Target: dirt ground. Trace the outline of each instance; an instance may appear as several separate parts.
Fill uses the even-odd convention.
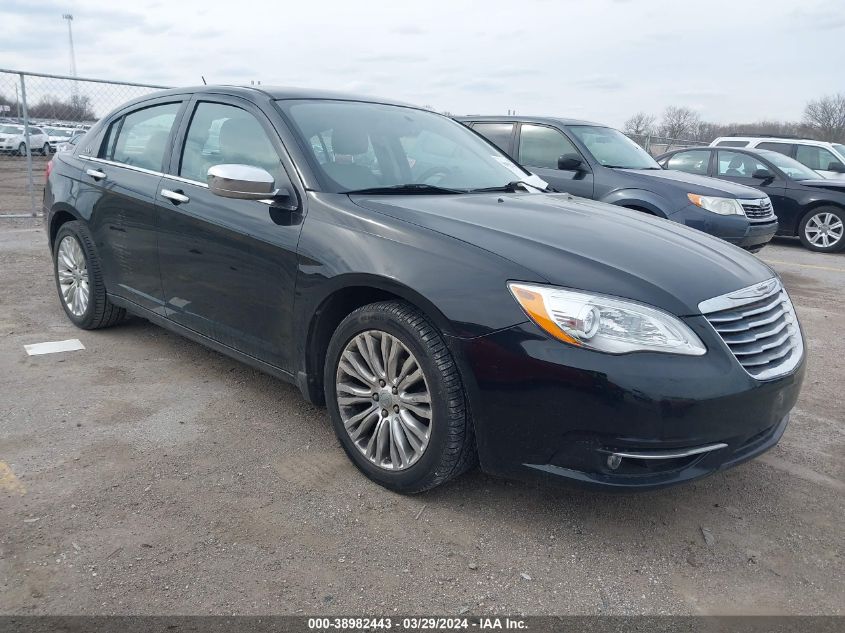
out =
[[[295,388],[138,319],[108,330],[88,332],[75,329],[60,310],[40,221],[0,219],[0,613],[6,614],[485,614],[845,614],[845,459],[845,399],[841,397],[845,347],[842,326],[845,255],[811,254],[792,241],[778,241],[759,254],[781,273],[794,300],[808,338],[809,368],[804,390],[782,443],[762,457],[691,485],[656,492],[620,495],[533,486],[495,479],[475,471],[440,489],[415,497],[400,497],[369,482],[350,465],[335,439],[324,410],[307,405]],[[86,350],[27,357],[24,344],[80,338]]]

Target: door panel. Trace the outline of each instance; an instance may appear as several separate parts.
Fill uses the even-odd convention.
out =
[[[594,180],[588,164],[572,142],[560,130],[547,126],[524,123],[520,125],[519,140],[518,162],[550,184],[553,188],[581,197],[592,198],[594,194]],[[557,168],[558,157],[571,153],[582,158],[585,170],[561,170]]]
[[[106,138],[96,157],[83,157],[80,197],[89,197],[92,210],[90,225],[103,265],[103,273],[108,291],[156,312],[163,313],[163,297],[159,267],[157,243],[156,192],[162,176],[160,171],[183,102],[171,100],[167,103],[154,103],[116,118],[110,125]]]
[[[262,167],[277,176],[283,168],[279,156],[280,143],[263,115],[228,104],[198,101],[186,132],[181,157],[175,168],[181,176],[164,176],[159,189],[160,229],[159,250],[167,314],[169,318],[223,344],[284,369],[291,368],[291,318],[297,261],[296,250],[303,219],[301,212],[276,208],[265,202],[224,198],[215,195],[197,179],[216,163],[239,163]],[[162,189],[185,195],[188,201],[176,202],[161,196]]]

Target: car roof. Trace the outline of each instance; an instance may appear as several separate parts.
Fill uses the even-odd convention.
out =
[[[613,127],[598,123],[584,120],[559,117],[510,115],[506,116],[486,115],[465,115],[453,117],[459,121],[486,122],[516,122],[559,125],[567,126],[574,125],[585,125],[601,127]]]
[[[173,95],[198,94],[212,94],[237,96],[252,100],[259,96],[264,96],[275,100],[316,99],[354,101],[393,105],[423,109],[415,105],[395,100],[365,95],[355,94],[337,91],[277,86],[266,86],[202,85],[167,89],[147,94],[120,106],[121,110],[128,106],[143,102],[150,99]]]
[[[831,144],[830,142],[799,138],[789,138],[773,136],[769,137],[765,136],[725,136],[714,139],[713,143],[724,141],[732,140],[754,142],[778,142],[786,144],[790,144],[799,143],[825,146]]]

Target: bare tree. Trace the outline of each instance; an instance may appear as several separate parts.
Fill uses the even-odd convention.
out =
[[[654,133],[656,120],[654,116],[641,111],[633,115],[624,123],[623,130],[627,135],[637,137],[645,137]]]
[[[829,141],[845,141],[845,94],[840,93],[832,95],[827,95],[808,103],[804,112],[804,123],[815,131],[819,138]]]
[[[664,112],[660,127],[660,134],[670,139],[688,139],[697,135],[701,124],[701,120],[699,114],[690,108],[682,106],[668,106]]]

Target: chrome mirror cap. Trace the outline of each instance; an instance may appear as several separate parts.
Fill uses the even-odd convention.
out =
[[[212,193],[221,197],[254,200],[268,199],[278,195],[273,176],[263,168],[242,164],[219,164],[209,168],[207,174],[207,184]]]

